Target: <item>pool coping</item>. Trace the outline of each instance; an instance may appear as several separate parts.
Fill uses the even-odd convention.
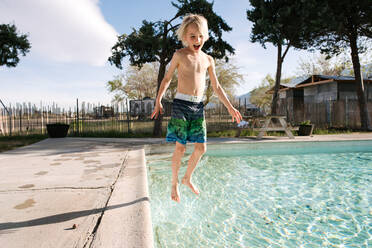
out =
[[[288,137],[280,136],[265,136],[260,140],[255,138],[255,136],[234,138],[208,138],[207,145],[208,150],[208,145],[229,144],[244,144],[267,143],[282,143],[305,142],[321,142],[344,141],[353,141],[372,140],[372,132],[368,133],[364,133],[342,134],[322,135],[302,136],[295,136],[295,139],[289,139]],[[174,144],[169,143],[165,142],[154,142],[150,144],[145,144],[144,147],[146,155],[165,153],[173,152],[174,148]],[[190,152],[188,148],[193,146],[193,144],[188,144],[186,153]]]

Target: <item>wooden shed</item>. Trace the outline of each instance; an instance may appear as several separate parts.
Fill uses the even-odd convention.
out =
[[[305,120],[309,120],[318,125],[326,127],[333,126],[358,128],[360,123],[358,99],[356,91],[355,78],[350,76],[339,76],[314,75],[310,76],[296,78],[287,84],[282,84],[279,93],[279,108],[280,114],[285,115],[290,122],[296,124]],[[366,98],[368,103],[369,112],[372,120],[372,78],[365,78],[363,79]]]

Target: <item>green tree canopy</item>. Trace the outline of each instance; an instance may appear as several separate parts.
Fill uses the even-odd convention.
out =
[[[271,107],[272,95],[273,94],[267,93],[271,90],[272,90],[275,85],[275,81],[270,74],[267,74],[265,78],[262,80],[261,84],[253,89],[250,93],[250,102],[255,105],[257,106],[266,113],[270,112]],[[285,78],[281,80],[281,83],[288,83],[293,79],[291,78]]]
[[[337,54],[348,48],[351,53],[351,59],[353,66],[354,74],[356,81],[356,89],[360,110],[361,126],[363,130],[372,130],[371,123],[368,112],[367,103],[364,90],[363,82],[361,76],[360,61],[359,54],[367,49],[371,49],[369,45],[372,38],[372,5],[370,0],[356,0],[352,1],[346,0],[330,1],[312,0],[313,5],[312,13],[313,11],[312,25],[316,27],[316,32],[312,33],[311,37],[304,37],[305,40],[311,39],[314,44],[313,46],[329,56]]]
[[[269,73],[262,81],[260,85],[254,88],[250,93],[250,102],[266,112],[266,113],[270,111],[270,107],[272,99],[272,94],[268,94],[267,91],[274,87],[275,83],[275,81]]]
[[[16,67],[20,60],[19,56],[21,55],[25,56],[28,51],[30,50],[31,46],[27,38],[27,34],[18,34],[16,26],[13,24],[0,24],[0,66]]]
[[[203,48],[205,52],[213,56],[218,59],[227,58],[227,53],[234,54],[234,49],[226,42],[222,38],[223,31],[231,31],[231,29],[223,19],[213,11],[213,2],[209,2],[205,0],[177,0],[177,2],[171,4],[176,8],[175,14],[170,20],[162,20],[154,22],[144,20],[141,27],[132,31],[129,35],[125,34],[118,37],[118,42],[112,47],[112,56],[108,59],[111,64],[122,69],[122,62],[125,57],[128,57],[131,65],[141,67],[144,63],[159,62],[159,70],[157,80],[157,92],[161,82],[165,74],[167,64],[169,63],[175,50],[182,47],[181,42],[177,40],[176,30],[179,26],[183,16],[187,13],[201,14],[207,19],[209,28],[209,39],[205,44]],[[154,131],[154,135],[159,137],[161,130],[161,116],[155,120]]]
[[[253,23],[252,32],[250,38],[252,42],[258,42],[266,49],[266,43],[270,43],[277,47],[277,68],[275,80],[275,84],[271,110],[272,114],[276,114],[278,103],[278,92],[280,87],[282,64],[287,53],[290,47],[301,49],[308,48],[311,44],[311,39],[305,39],[303,38],[311,35],[312,27],[308,22],[311,15],[310,10],[305,9],[304,1],[278,0],[267,1],[259,0],[249,0],[252,8],[247,11],[247,19]],[[283,47],[285,47],[284,53],[283,51]]]

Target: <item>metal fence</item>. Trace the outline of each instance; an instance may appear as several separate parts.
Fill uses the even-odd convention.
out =
[[[98,104],[94,104],[83,102],[80,105],[77,101],[76,107],[67,109],[59,107],[54,103],[50,106],[37,105],[29,103],[15,104],[0,108],[0,135],[6,136],[10,135],[47,134],[46,124],[63,123],[70,124],[69,135],[76,136],[82,136],[94,133],[107,133],[109,132],[122,134],[129,133],[152,133],[154,124],[154,121],[150,119],[150,114],[142,115],[135,115],[131,114],[128,108],[129,104],[127,102],[105,106]],[[219,131],[235,127],[237,125],[232,122],[228,112],[222,104],[218,104],[213,108],[206,109],[205,113],[208,129],[208,131]],[[170,116],[163,116],[162,131],[165,132]],[[243,106],[236,106],[243,111]]]
[[[154,121],[150,119],[149,111],[144,115],[133,115],[128,110],[129,102],[125,102],[108,106],[83,102],[79,105],[78,101],[74,108],[65,109],[60,107],[55,103],[45,106],[41,104],[39,106],[30,103],[14,104],[0,108],[0,135],[5,136],[14,135],[43,134],[47,134],[46,125],[53,123],[65,123],[70,125],[69,135],[76,136],[83,136],[89,134],[100,133],[104,134],[109,132],[119,134],[134,133],[151,134],[153,130]],[[287,116],[287,120],[294,126],[304,121],[309,120],[318,128],[341,128],[360,129],[360,124],[359,105],[357,100],[340,100],[336,101],[328,101],[324,103],[314,103],[297,106],[294,111],[284,104],[280,104],[280,113]],[[209,132],[226,130],[236,127],[236,123],[231,123],[231,117],[225,107],[221,103],[215,104],[213,108],[206,108],[205,112],[207,127]],[[245,116],[250,115],[249,108],[237,104],[236,108]],[[162,128],[162,133],[166,132],[167,125],[170,118],[169,113],[163,117]],[[369,116],[372,121],[372,102],[368,102]]]

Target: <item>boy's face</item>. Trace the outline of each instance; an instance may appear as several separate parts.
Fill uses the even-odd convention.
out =
[[[185,40],[188,47],[190,49],[194,52],[199,52],[203,46],[205,41],[205,37],[204,36],[200,31],[197,25],[193,23],[189,25],[188,25],[186,29]]]

